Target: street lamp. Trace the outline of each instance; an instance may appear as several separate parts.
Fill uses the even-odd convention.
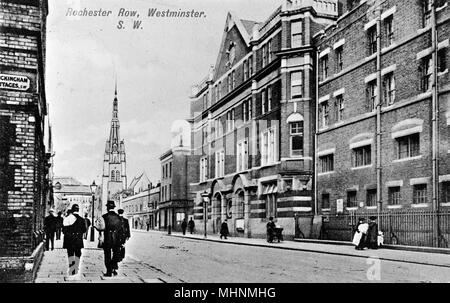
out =
[[[94,217],[95,199],[95,194],[97,189],[97,185],[95,183],[95,179],[92,184],[90,186],[91,191],[92,195],[92,215],[91,230],[90,241],[93,242],[95,237],[94,232],[95,232],[94,227]]]
[[[209,200],[209,195],[205,190],[205,192],[201,194],[202,199],[203,203],[204,213],[204,238],[207,238],[207,221],[208,217],[207,208]]]

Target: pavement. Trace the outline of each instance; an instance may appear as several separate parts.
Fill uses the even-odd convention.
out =
[[[268,243],[265,239],[255,238],[228,237],[227,240],[219,238],[219,235],[209,235],[205,238],[203,234],[189,234],[183,235],[179,232],[172,232],[170,236],[165,232],[167,236],[187,238],[203,241],[207,241],[220,242],[226,244],[243,245],[261,247],[267,247],[275,249],[279,249],[299,251],[336,255],[366,258],[377,258],[381,260],[433,266],[450,268],[450,255],[446,253],[434,252],[426,252],[403,250],[397,250],[380,248],[376,250],[366,249],[361,251],[355,249],[353,245],[341,245],[334,243],[327,242],[323,243],[318,243],[315,241],[287,241]],[[155,233],[164,233],[160,231],[153,231],[133,230],[134,232]]]
[[[348,281],[354,281],[356,273],[365,280],[365,270],[367,259],[377,259],[388,262],[383,265],[384,280],[393,281],[410,278],[415,281],[448,281],[450,269],[450,258],[449,254],[385,249],[359,251],[348,245],[340,245],[328,242],[322,243],[303,241],[287,241],[268,243],[265,239],[229,237],[225,240],[216,235],[189,234],[184,235],[178,232],[173,232],[169,235],[162,231],[154,231],[132,230],[132,237],[126,247],[126,257],[119,265],[118,275],[114,277],[102,277],[105,270],[103,250],[96,248],[96,242],[85,241],[85,247],[82,251],[79,281],[68,281],[66,272],[68,265],[66,250],[62,248],[62,240],[55,241],[55,250],[45,252],[34,283],[163,283],[227,281],[241,281],[245,275],[249,276],[249,269],[245,266],[255,263],[261,272],[250,277],[250,281],[264,281],[268,277],[276,277],[277,281],[297,281],[303,279],[307,281],[335,281],[338,277],[342,278],[345,271],[349,271]],[[286,268],[280,268],[280,262],[286,263]],[[403,278],[396,277],[400,272]],[[199,245],[200,241],[206,245]],[[267,275],[261,274],[266,271]]]
[[[36,276],[35,283],[128,283],[161,283],[172,282],[167,276],[162,274],[147,264],[135,259],[130,255],[125,258],[119,265],[118,275],[114,277],[102,277],[105,271],[103,250],[96,248],[97,242],[84,241],[85,248],[82,251],[82,255],[80,265],[80,280],[76,281],[68,280],[67,275],[68,264],[67,251],[62,248],[62,240],[55,241],[55,250],[45,251],[44,256]]]

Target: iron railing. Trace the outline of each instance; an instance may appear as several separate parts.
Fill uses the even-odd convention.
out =
[[[321,239],[325,239],[343,241],[351,241],[353,235],[359,218],[363,217],[367,219],[371,216],[378,216],[378,220],[379,230],[384,233],[384,244],[415,246],[442,247],[449,247],[450,237],[450,210],[444,210],[439,212],[427,210],[409,209],[397,209],[395,210],[385,210],[378,213],[377,210],[357,210],[352,212],[341,214],[331,214],[324,217],[320,235]]]

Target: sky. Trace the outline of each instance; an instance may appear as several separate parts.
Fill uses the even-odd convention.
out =
[[[281,4],[282,0],[125,0],[49,0],[49,14],[47,18],[46,71],[46,93],[53,138],[55,176],[72,176],[85,184],[96,183],[101,184],[102,168],[105,143],[109,135],[116,77],[118,90],[120,129],[120,136],[125,142],[128,182],[144,171],[154,184],[160,180],[159,156],[170,148],[172,123],[177,120],[189,118],[189,109],[191,86],[201,81],[207,74],[210,66],[215,63],[224,29],[227,13],[232,10],[240,19],[263,21]],[[151,18],[147,16],[149,8],[204,11],[205,18]],[[109,16],[88,16],[82,17],[66,16],[70,8],[74,10],[95,10],[112,11]],[[117,16],[121,8],[138,13],[140,18]],[[141,21],[140,28],[132,29],[134,20]],[[123,29],[117,28],[121,19]]]

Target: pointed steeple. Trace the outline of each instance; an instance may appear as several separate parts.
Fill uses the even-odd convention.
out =
[[[117,78],[115,82],[115,87],[113,105],[113,110],[111,124],[109,143],[110,145],[110,151],[114,152],[118,152],[119,150],[119,145],[120,141],[119,130],[118,107],[117,88]]]

